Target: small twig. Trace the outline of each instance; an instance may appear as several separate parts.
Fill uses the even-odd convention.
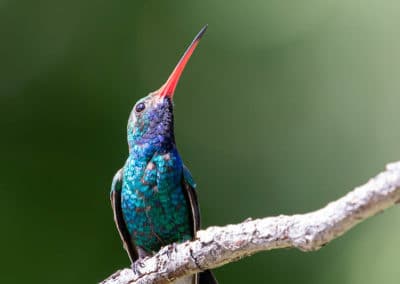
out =
[[[103,284],[150,283],[165,283],[174,279],[208,269],[215,268],[261,251],[282,248],[294,247],[304,251],[310,251],[319,249],[324,245],[343,234],[360,222],[400,202],[400,162],[387,165],[386,170],[370,180],[365,184],[356,188],[343,197],[314,212],[289,216],[283,215],[254,220],[248,219],[242,223],[234,225],[229,225],[222,227],[210,227],[197,233],[197,239],[193,241],[164,247],[153,257],[140,260],[136,262],[136,271],[129,269],[120,270],[102,282]]]

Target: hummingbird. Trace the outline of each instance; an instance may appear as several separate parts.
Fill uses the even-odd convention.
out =
[[[130,114],[127,126],[127,137],[129,149],[129,155],[124,165],[115,175],[112,182],[110,197],[116,225],[126,251],[134,269],[134,262],[138,259],[153,255],[162,247],[168,244],[193,240],[196,235],[196,231],[200,229],[200,214],[195,183],[190,172],[185,166],[177,149],[174,133],[173,97],[178,82],[187,63],[207,28],[205,25],[200,31],[186,50],[164,85],[160,88],[137,101]],[[175,283],[195,284],[218,283],[210,269],[195,275],[191,275],[178,279]]]

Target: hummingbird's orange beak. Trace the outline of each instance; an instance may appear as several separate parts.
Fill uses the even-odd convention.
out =
[[[165,84],[157,91],[158,95],[162,98],[165,97],[169,97],[172,99],[176,87],[183,71],[192,54],[194,51],[207,28],[207,25],[205,25],[196,36],[181,58],[169,77]]]

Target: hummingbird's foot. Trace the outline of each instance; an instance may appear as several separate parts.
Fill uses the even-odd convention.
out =
[[[171,243],[173,244],[168,245],[168,249],[167,249],[166,253],[169,259],[169,257],[170,257],[172,253],[177,251],[177,244],[175,243]]]
[[[132,262],[131,268],[135,274],[139,274],[139,271],[145,267],[145,265],[142,261],[142,259],[140,259],[138,260],[133,263]]]
[[[139,258],[139,259],[143,259],[147,257],[149,257],[153,254],[147,252],[146,250],[139,246],[137,246],[137,250]]]
[[[137,246],[136,249],[137,249],[138,257],[139,257],[138,260],[133,263],[132,263],[131,267],[134,272],[137,273],[138,271],[138,269],[146,267],[142,260],[146,258],[147,257],[149,257],[153,254],[149,253],[141,247]]]
[[[137,262],[135,260],[135,262],[131,264],[131,268],[135,274],[138,274],[137,266]]]
[[[136,275],[137,273],[138,272],[136,266],[137,268],[137,266],[136,262],[137,264],[136,260],[135,262],[131,264],[131,268]]]

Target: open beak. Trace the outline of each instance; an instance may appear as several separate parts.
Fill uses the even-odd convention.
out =
[[[161,98],[165,97],[169,97],[172,99],[176,87],[178,83],[184,69],[191,56],[194,51],[207,28],[207,25],[205,25],[196,36],[179,61],[166,82],[157,92]]]

